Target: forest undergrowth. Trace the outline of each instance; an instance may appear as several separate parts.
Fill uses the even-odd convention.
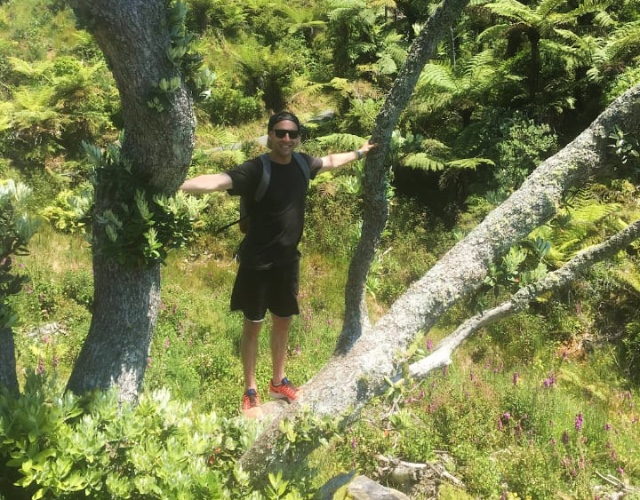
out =
[[[284,477],[271,476],[272,483],[259,493],[266,498],[304,498],[333,477],[353,470],[400,489],[380,473],[380,456],[416,463],[435,461],[446,451],[448,471],[466,485],[466,492],[450,486],[441,490],[441,498],[534,498],[603,498],[618,485],[636,486],[640,475],[638,401],[636,387],[620,365],[618,349],[598,332],[598,309],[606,306],[602,293],[612,299],[606,285],[585,281],[535,305],[532,309],[477,333],[456,354],[450,367],[393,388],[369,404],[358,421],[329,440],[304,464],[295,464]],[[219,453],[217,466],[231,471],[241,449],[249,444],[257,429],[238,421],[242,374],[238,353],[241,318],[228,312],[228,300],[236,266],[232,255],[240,237],[235,227],[219,239],[205,236],[186,250],[174,252],[162,270],[162,305],[147,366],[144,393],[151,402],[159,390],[178,405],[187,403],[189,419],[195,424],[205,414],[233,423],[244,437],[225,441],[231,449]],[[19,257],[19,264],[32,280],[13,303],[22,320],[16,338],[20,376],[36,388],[48,408],[55,407],[90,322],[92,294],[90,248],[79,235],[62,235],[44,227],[31,242],[29,256]],[[324,217],[328,206],[312,197],[309,224],[312,228],[302,247],[301,313],[293,323],[288,352],[288,377],[300,384],[311,378],[331,356],[342,323],[344,286],[349,252],[348,238],[332,235],[357,233],[357,219],[343,218],[341,227]],[[408,199],[403,207],[394,207],[384,243],[368,284],[371,314],[380,316],[409,283],[425,272],[454,238],[443,226],[418,224],[419,204]],[[429,354],[469,311],[471,304],[460,304],[431,331],[422,333],[406,355],[406,364]],[[266,387],[270,372],[267,332],[262,332],[257,379]],[[232,499],[242,488],[234,481],[227,483]],[[290,447],[305,433],[292,433]],[[200,459],[215,447],[204,446]],[[272,492],[282,487],[281,497]]]

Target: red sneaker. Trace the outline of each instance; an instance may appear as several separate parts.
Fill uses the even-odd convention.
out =
[[[242,403],[242,411],[244,415],[248,418],[255,419],[261,418],[263,414],[258,393],[255,389],[249,389],[244,393]]]
[[[269,385],[270,396],[273,398],[278,399],[286,399],[290,403],[300,399],[302,395],[302,391],[296,387],[285,377],[279,385],[274,385],[272,380]]]

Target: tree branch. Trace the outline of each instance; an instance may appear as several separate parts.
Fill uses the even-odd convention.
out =
[[[579,253],[566,264],[559,269],[546,275],[543,279],[520,289],[507,301],[496,307],[470,318],[442,341],[432,354],[409,366],[409,375],[415,379],[421,379],[434,369],[451,364],[451,357],[455,349],[468,337],[479,329],[487,326],[527,308],[534,299],[544,293],[559,289],[573,281],[579,274],[593,265],[610,257],[624,248],[640,236],[640,221],[639,219],[601,244],[585,249]],[[392,381],[397,382],[401,379],[401,375],[397,375]]]

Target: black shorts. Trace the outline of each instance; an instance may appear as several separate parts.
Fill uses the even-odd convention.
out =
[[[299,313],[298,301],[299,281],[299,261],[297,260],[291,263],[264,270],[247,269],[241,265],[238,270],[231,297],[231,311],[241,310],[246,318],[252,321],[260,321],[264,319],[267,310],[278,317],[289,317]]]

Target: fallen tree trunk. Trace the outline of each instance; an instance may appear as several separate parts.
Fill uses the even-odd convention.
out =
[[[398,359],[419,331],[430,329],[448,308],[462,298],[478,289],[487,273],[489,265],[516,243],[553,216],[564,195],[573,187],[582,184],[596,171],[609,168],[615,161],[607,138],[616,125],[624,130],[638,130],[640,118],[640,86],[636,86],[615,100],[589,127],[561,151],[541,164],[516,192],[444,256],[394,304],[373,328],[364,332],[347,353],[334,356],[316,376],[305,385],[305,402],[317,416],[342,416],[342,425],[347,425],[371,398],[383,392],[386,387],[385,379],[395,376]],[[280,422],[283,418],[297,419],[303,406],[298,403],[290,406],[263,430],[259,438],[243,457],[240,464],[259,481],[286,459],[278,445],[281,439]],[[299,460],[307,450],[296,448],[297,455],[287,459]]]

